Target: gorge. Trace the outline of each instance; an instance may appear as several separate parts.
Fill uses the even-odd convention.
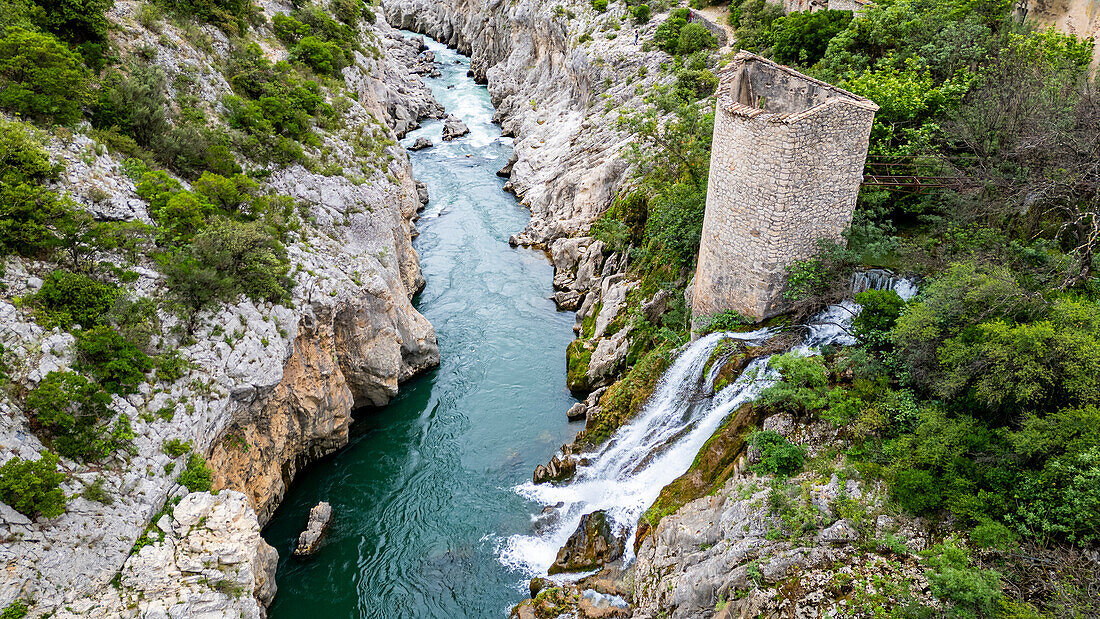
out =
[[[1029,11],[1072,32],[1093,27],[1092,0],[1057,6],[894,0],[837,11],[821,3],[600,0],[269,0],[227,3],[95,0],[61,20],[48,0],[18,0],[0,18],[0,533],[0,604],[4,617],[574,617],[1058,617],[1100,614],[1100,389],[1099,101],[1093,42],[1024,21]],[[768,135],[805,118],[774,105],[773,77],[784,73],[851,102],[855,121],[760,151],[731,122]],[[750,98],[716,111],[723,73],[740,63],[764,65]],[[290,556],[312,506],[331,503],[333,522],[312,557]],[[705,204],[731,195],[731,215],[717,222]],[[748,151],[765,158],[766,179],[743,165]],[[783,187],[757,201],[742,196],[766,181]],[[868,170],[894,185],[862,187]]]

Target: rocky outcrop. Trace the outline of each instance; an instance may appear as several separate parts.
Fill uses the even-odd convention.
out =
[[[928,593],[922,570],[913,555],[895,556],[889,548],[867,550],[864,541],[892,536],[913,553],[923,548],[926,533],[919,521],[898,520],[884,513],[882,488],[836,477],[822,478],[808,472],[785,483],[752,476],[735,476],[718,493],[691,502],[660,521],[655,533],[643,541],[637,557],[633,603],[636,617],[668,617],[829,616],[829,611],[843,608],[852,587],[870,587],[886,578],[903,584],[904,594],[928,601]],[[838,505],[860,516],[860,525],[838,516]]]
[[[121,574],[119,587],[107,597],[119,596],[127,615],[146,617],[240,617],[244,619],[260,619],[266,615],[265,607],[275,596],[275,578],[278,555],[263,539],[247,498],[238,492],[228,491],[213,495],[204,492],[187,494],[172,511],[153,524],[151,535],[162,539],[142,548],[127,563]],[[100,605],[85,613],[91,616],[118,617]]]
[[[456,116],[450,115],[445,118],[442,134],[443,141],[451,141],[470,133],[470,129],[461,119]]]
[[[307,557],[316,553],[331,522],[332,516],[332,508],[329,503],[322,501],[310,510],[306,529],[300,533],[294,553],[295,557]]]
[[[554,562],[549,569],[549,574],[587,571],[598,568],[621,557],[625,549],[625,532],[614,530],[611,521],[606,512],[601,510],[583,516],[576,531],[571,535],[565,545],[560,549]]]

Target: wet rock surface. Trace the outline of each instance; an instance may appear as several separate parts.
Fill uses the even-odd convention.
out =
[[[458,117],[452,115],[445,118],[442,136],[443,141],[450,141],[466,135],[470,133],[470,131],[466,124]]]
[[[577,529],[560,550],[553,565],[549,569],[550,574],[587,571],[598,568],[621,557],[625,549],[625,538],[622,533],[614,531],[611,521],[606,512],[601,510],[583,516]]]
[[[307,557],[316,553],[320,546],[331,522],[333,514],[332,506],[323,500],[310,510],[309,516],[306,528],[300,535],[293,555],[299,557]]]

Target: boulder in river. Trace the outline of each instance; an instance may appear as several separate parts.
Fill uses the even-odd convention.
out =
[[[611,520],[606,511],[600,510],[583,516],[578,527],[558,553],[555,562],[549,569],[549,574],[586,571],[596,569],[621,557],[625,549],[625,534],[614,532]]]
[[[454,115],[448,115],[444,120],[444,125],[442,137],[443,141],[449,141],[470,133],[469,129],[463,121]]]
[[[576,421],[586,419],[587,408],[584,403],[578,402],[573,405],[567,412],[567,419],[570,421]]]
[[[563,459],[555,455],[547,465],[538,465],[535,469],[533,476],[533,483],[538,484],[542,483],[563,481],[571,477],[576,473],[577,463],[572,457],[567,457]]]
[[[311,509],[306,529],[300,534],[294,556],[305,557],[313,555],[318,549],[332,519],[332,508],[329,503],[322,501]]]
[[[409,148],[409,150],[416,151],[432,147],[433,143],[429,138],[422,136],[417,138],[414,142]]]

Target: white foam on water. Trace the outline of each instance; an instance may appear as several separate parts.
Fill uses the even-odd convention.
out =
[[[639,519],[665,486],[687,471],[700,450],[729,414],[745,403],[753,401],[779,378],[776,371],[768,367],[769,356],[755,359],[733,383],[717,394],[712,393],[717,367],[705,373],[707,360],[723,339],[737,339],[758,343],[769,338],[767,329],[748,333],[713,333],[694,342],[684,350],[660,380],[652,397],[635,418],[615,432],[611,439],[592,453],[582,454],[590,463],[579,467],[571,482],[561,485],[524,483],[515,487],[515,492],[543,506],[555,506],[542,515],[532,516],[537,534],[508,536],[498,545],[498,555],[502,564],[527,576],[545,576],[557,553],[577,527],[583,514],[606,509],[616,532],[627,536],[625,561],[633,560],[633,538]],[[852,345],[851,322],[862,308],[852,300],[828,307],[809,321],[803,341],[791,350],[803,354],[812,354],[825,345]],[[906,301],[916,295],[916,284],[910,280],[876,275],[858,284],[868,288],[895,290]],[[580,575],[556,575],[555,579],[577,579]]]

